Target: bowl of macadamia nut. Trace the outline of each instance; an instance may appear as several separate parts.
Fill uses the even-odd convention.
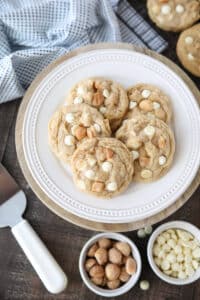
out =
[[[183,285],[191,283],[195,281],[200,278],[200,230],[196,227],[188,222],[182,221],[173,221],[164,224],[158,227],[153,233],[150,238],[148,242],[147,253],[149,262],[151,267],[157,276],[163,280],[171,284],[179,285]]]
[[[114,233],[102,233],[94,236],[85,244],[81,252],[79,260],[79,268],[81,276],[86,286],[96,294],[106,297],[113,297],[121,295],[129,291],[137,282],[140,276],[142,265],[139,251],[134,242],[122,234]]]

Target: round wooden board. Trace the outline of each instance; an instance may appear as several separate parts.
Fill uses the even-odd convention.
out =
[[[25,159],[22,142],[22,131],[25,112],[30,99],[34,91],[37,86],[51,70],[64,61],[72,57],[82,53],[98,49],[108,49],[110,48],[123,49],[135,51],[148,55],[162,62],[172,69],[176,73],[177,73],[188,86],[194,95],[200,105],[200,92],[190,78],[174,63],[165,57],[147,49],[142,49],[131,44],[117,43],[101,43],[103,44],[90,45],[71,52],[61,57],[52,63],[39,74],[30,86],[25,95],[20,106],[16,123],[15,138],[17,154],[21,168],[26,179],[30,186],[38,197],[49,209],[62,218],[72,223],[87,229],[99,231],[103,231],[124,232],[138,229],[150,224],[154,224],[164,219],[179,209],[191,196],[197,188],[200,183],[200,168],[198,171],[193,181],[185,193],[170,206],[161,212],[148,218],[135,222],[115,224],[111,224],[95,222],[78,217],[63,209],[51,200],[42,190],[32,176]]]

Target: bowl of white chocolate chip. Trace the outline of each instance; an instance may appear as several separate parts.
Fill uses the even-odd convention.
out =
[[[195,281],[200,278],[200,230],[196,227],[188,222],[182,221],[173,221],[164,224],[160,226],[154,231],[149,240],[147,250],[148,259],[151,267],[158,277],[167,282],[173,284],[178,285],[182,285],[191,283]]]

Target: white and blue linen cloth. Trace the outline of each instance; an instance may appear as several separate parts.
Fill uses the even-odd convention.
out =
[[[150,48],[158,52],[162,52],[166,48],[167,44],[130,5],[126,0],[19,0],[0,0],[0,103],[21,97],[31,82],[40,71],[51,62],[60,56],[80,46],[86,45],[90,43],[107,42],[116,42],[121,41],[131,43]]]

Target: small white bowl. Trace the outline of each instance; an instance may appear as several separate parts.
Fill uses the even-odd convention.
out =
[[[139,278],[141,273],[142,266],[141,257],[138,249],[134,243],[130,239],[125,236],[121,234],[109,232],[105,233],[103,233],[95,235],[95,236],[88,240],[86,244],[84,246],[80,254],[79,261],[79,270],[82,278],[87,287],[92,291],[98,295],[106,297],[115,297],[123,294],[127,292],[135,285]],[[137,264],[137,268],[136,273],[131,276],[127,283],[125,283],[120,287],[116,289],[112,290],[101,288],[92,283],[86,271],[84,266],[87,253],[88,249],[96,242],[101,238],[107,238],[112,239],[118,241],[127,242],[130,246],[132,250],[132,254]]]
[[[152,251],[154,243],[159,234],[166,230],[175,228],[177,229],[181,229],[185,230],[189,232],[200,242],[200,230],[195,226],[187,222],[183,221],[173,221],[164,224],[158,227],[153,233],[150,238],[148,242],[147,251],[148,260],[150,265],[152,269],[158,277],[165,281],[165,282],[176,285],[184,285],[189,284],[199,279],[200,277],[200,267],[198,268],[192,276],[185,279],[180,279],[171,277],[165,274],[159,269],[154,260]]]

